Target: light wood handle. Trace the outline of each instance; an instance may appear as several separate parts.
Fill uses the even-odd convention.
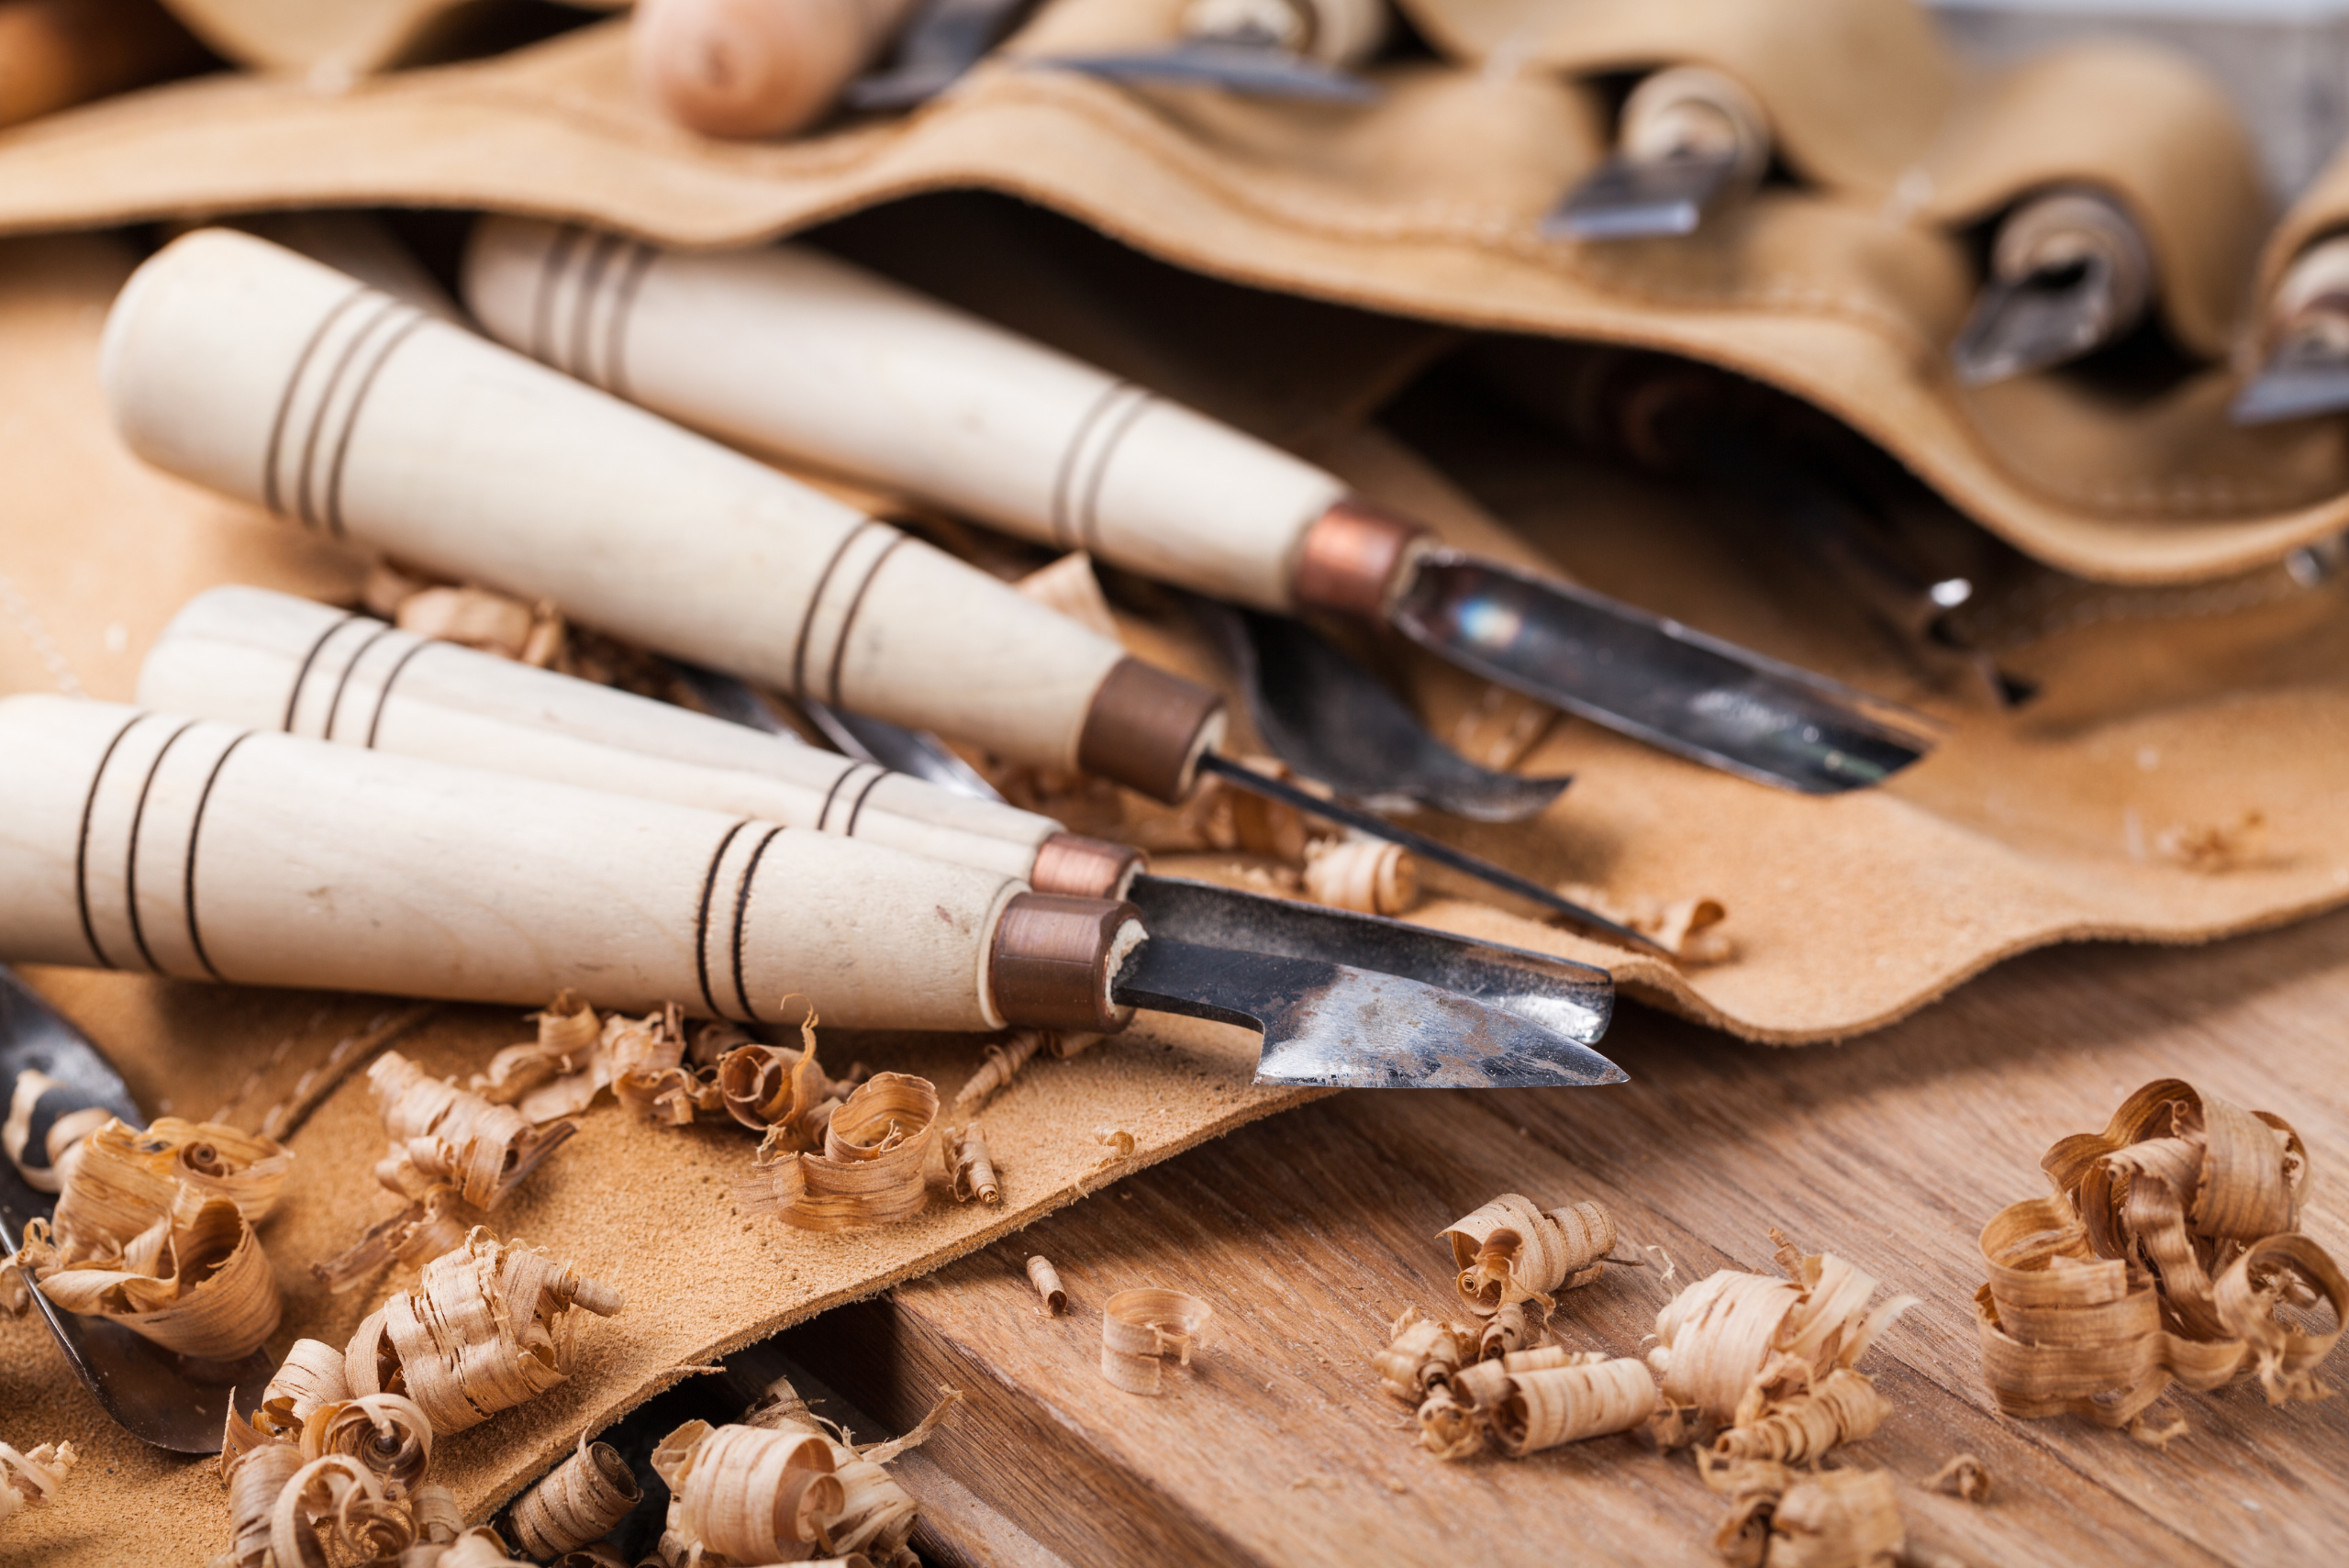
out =
[[[640,0],[630,27],[631,66],[640,87],[676,122],[707,135],[730,139],[789,135],[811,123],[831,107],[849,82],[878,55],[907,8],[909,0]]]
[[[827,1021],[842,1027],[973,1030],[1002,1027],[990,980],[997,926],[1024,885],[1009,877],[740,817],[384,754],[109,704],[31,695],[0,702],[0,961],[106,966],[189,978],[529,1005],[571,987],[599,1006],[644,1010],[674,1000],[696,1012],[748,1021],[796,1017],[785,996],[805,995]]]
[[[1100,560],[1209,595],[1277,611],[1293,608],[1292,582],[1307,530],[1347,493],[1336,477],[1263,442],[1047,348],[812,250],[791,245],[726,253],[678,253],[535,220],[492,217],[475,227],[462,283],[469,305],[492,335],[556,367],[734,443],[919,496],[1033,540],[1088,550]]]
[[[919,780],[670,705],[444,642],[429,641],[368,617],[266,589],[229,585],[197,595],[165,628],[141,667],[137,698],[143,706],[439,762],[593,787],[829,833],[1031,882],[1039,848],[1062,830],[1050,817],[956,795]]]
[[[206,57],[195,39],[154,0],[10,0],[0,6],[0,128],[197,68]]]
[[[1157,762],[1128,768],[1090,732],[1152,720],[1114,706],[1111,675],[1134,666],[1115,643],[1023,597],[1008,585],[740,455],[250,236],[213,228],[181,238],[142,266],[114,306],[104,344],[104,381],[115,419],[132,449],[158,466],[442,574],[555,601],[582,622],[767,685],[980,743],[1011,760],[1099,772],[1165,798],[1188,789],[1189,775]],[[1203,745],[1217,719],[1213,696],[1197,687],[1161,717]]]

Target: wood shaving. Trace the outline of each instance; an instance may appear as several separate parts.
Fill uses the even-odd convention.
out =
[[[1053,1265],[1042,1255],[1032,1255],[1027,1260],[1026,1273],[1037,1292],[1046,1317],[1056,1317],[1067,1307],[1068,1300],[1067,1294]]]
[[[40,1193],[56,1194],[61,1190],[65,1158],[83,1139],[111,1120],[111,1114],[100,1106],[88,1106],[57,1115],[42,1137],[39,1160],[28,1159],[33,1120],[41,1100],[61,1085],[39,1069],[26,1068],[18,1074],[4,1123],[0,1121],[0,1147],[27,1185]]]
[[[573,1359],[577,1311],[610,1317],[621,1307],[618,1293],[518,1240],[502,1243],[484,1229],[475,1229],[462,1247],[427,1262],[414,1289],[398,1293],[360,1325],[344,1354],[345,1376],[356,1398],[384,1392],[404,1394],[422,1409],[435,1436],[447,1437],[542,1393],[568,1376]]]
[[[507,1521],[519,1551],[540,1561],[576,1551],[607,1534],[625,1518],[641,1498],[641,1490],[629,1465],[611,1446],[601,1442],[588,1443],[583,1436],[580,1447],[552,1472],[512,1504]]]
[[[484,1527],[464,1531],[448,1543],[411,1549],[399,1559],[399,1568],[530,1568],[529,1564],[507,1555],[504,1543],[493,1530]]]
[[[1134,1158],[1138,1148],[1138,1139],[1129,1130],[1112,1126],[1101,1126],[1093,1130],[1093,1140],[1106,1151],[1095,1162],[1079,1174],[1074,1185],[1081,1195],[1087,1191],[1087,1184],[1097,1178],[1114,1173],[1119,1166]]]
[[[1599,1278],[1618,1237],[1613,1218],[1601,1205],[1588,1201],[1544,1212],[1521,1195],[1504,1194],[1438,1234],[1451,1245],[1458,1273],[1455,1284],[1464,1305],[1478,1316],[1494,1317],[1506,1306],[1538,1299],[1545,1312],[1553,1292],[1586,1285]]]
[[[743,1426],[814,1437],[828,1444],[843,1496],[838,1515],[819,1529],[818,1549],[829,1554],[862,1554],[882,1568],[922,1568],[907,1543],[918,1518],[918,1502],[883,1465],[925,1440],[962,1400],[960,1391],[941,1386],[938,1401],[915,1429],[896,1440],[859,1449],[843,1429],[815,1416],[786,1379],[778,1379],[742,1419]]]
[[[1867,1307],[1877,1286],[1874,1277],[1833,1255],[1800,1255],[1774,1229],[1777,1261],[1789,1277],[1776,1278],[1733,1271],[1718,1272],[1679,1292],[1656,1318],[1657,1344],[1647,1359],[1662,1378],[1664,1398],[1674,1407],[1694,1408],[1706,1422],[1747,1426],[1796,1390],[1817,1386],[1836,1368],[1853,1365],[1884,1328],[1918,1301],[1904,1295]]]
[[[1046,1044],[1043,1031],[1019,1030],[1000,1043],[986,1046],[984,1062],[957,1093],[952,1108],[958,1117],[971,1117],[995,1095],[1007,1086],[1026,1062]]]
[[[415,1521],[406,1505],[386,1496],[380,1481],[360,1462],[345,1454],[328,1454],[302,1463],[280,1490],[272,1511],[269,1551],[277,1568],[321,1568],[337,1560],[368,1562],[397,1559],[415,1540]]]
[[[559,1555],[552,1560],[552,1568],[636,1568],[630,1559],[610,1541],[596,1541]]]
[[[1810,1389],[1776,1401],[1751,1421],[1721,1432],[1709,1450],[1699,1453],[1700,1470],[1710,1483],[1741,1467],[1759,1462],[1778,1465],[1815,1465],[1835,1447],[1873,1436],[1892,1408],[1866,1375],[1848,1367],[1837,1367]]]
[[[670,1563],[699,1562],[709,1556],[741,1564],[778,1563],[809,1558],[827,1526],[841,1518],[847,1494],[836,1473],[829,1440],[817,1433],[734,1425],[717,1427],[694,1419],[671,1431],[653,1451],[651,1465],[672,1492],[660,1556]]]
[[[28,1507],[48,1502],[61,1487],[78,1457],[72,1443],[40,1444],[23,1451],[6,1442],[0,1442],[0,1522]]]
[[[317,1407],[305,1420],[300,1441],[306,1462],[340,1453],[358,1462],[378,1479],[389,1497],[403,1497],[421,1483],[429,1462],[434,1433],[423,1409],[399,1394],[377,1394]]]
[[[1148,852],[1235,852],[1261,856],[1292,871],[1304,867],[1310,845],[1342,834],[1343,829],[1310,817],[1290,806],[1232,785],[1219,776],[1205,777],[1187,802],[1172,810],[1150,810],[1122,824],[1117,836]],[[1298,777],[1276,758],[1237,754],[1231,759],[1251,770],[1315,794],[1327,795],[1326,786]]]
[[[1486,1424],[1497,1444],[1511,1457],[1590,1438],[1628,1430],[1645,1422],[1657,1404],[1656,1384],[1644,1365],[1636,1359],[1593,1357],[1575,1364],[1529,1368],[1508,1373],[1498,1396],[1486,1408]]]
[[[1385,1392],[1410,1406],[1419,1407],[1435,1388],[1445,1386],[1464,1363],[1475,1360],[1478,1330],[1472,1326],[1425,1317],[1415,1307],[1407,1307],[1389,1328],[1390,1342],[1371,1356]]]
[[[715,1066],[720,1099],[728,1114],[745,1126],[782,1134],[800,1150],[810,1151],[823,1146],[829,1119],[858,1086],[854,1082],[829,1080],[818,1060],[815,1017],[811,1014],[801,1025],[803,1044],[799,1049],[772,1046],[751,1040],[732,1025],[707,1026],[696,1038],[696,1051],[723,1048]]]
[[[1891,1568],[1906,1544],[1893,1479],[1888,1473],[1840,1470],[1799,1477],[1787,1485],[1772,1512],[1765,1568]]]
[[[2195,1391],[2215,1388],[2246,1373],[2257,1375],[2271,1404],[2324,1396],[2314,1370],[2337,1343],[2349,1311],[2349,1283],[2324,1250],[2297,1229],[2312,1167],[2299,1135],[2277,1116],[2243,1110],[2177,1080],[2155,1080],[2129,1096],[2101,1133],[2065,1137],[2042,1159],[2056,1195],[2009,1205],[1985,1226],[1980,1241],[1990,1277],[1976,1299],[1985,1374],[2003,1413],[2030,1418],[2068,1412],[2165,1441],[2139,1419],[2173,1381]],[[2302,1332],[2278,1316],[2281,1307],[2309,1308],[2321,1299],[2329,1304],[2334,1325],[2328,1332]]]
[[[800,1153],[790,1128],[774,1127],[761,1145],[752,1176],[736,1187],[737,1202],[747,1214],[772,1214],[798,1229],[834,1231],[906,1220],[919,1213],[929,1198],[925,1173],[937,1134],[938,1094],[929,1079],[885,1072],[859,1085],[828,1118],[821,1153]]]
[[[1020,578],[1014,585],[1019,593],[1078,622],[1114,642],[1121,639],[1115,617],[1102,591],[1087,551],[1070,551],[1050,564]]]
[[[1925,1489],[1957,1496],[1970,1503],[1985,1503],[1989,1496],[1991,1483],[1986,1465],[1977,1456],[1968,1452],[1955,1455],[1922,1484]]]
[[[562,616],[550,601],[528,602],[476,587],[433,586],[418,589],[402,598],[392,612],[396,625],[416,636],[451,642],[540,667],[551,667],[563,650],[566,629]]]
[[[1365,838],[1349,838],[1344,840],[1311,842],[1306,848],[1301,886],[1306,895],[1316,902],[1361,913],[1394,917],[1406,912],[1419,900],[1419,873],[1415,859],[1399,845]]]
[[[974,1122],[963,1127],[944,1129],[943,1140],[953,1197],[959,1202],[976,1201],[990,1207],[999,1207],[1004,1200],[981,1128]]]
[[[1120,1291],[1105,1303],[1100,1365],[1103,1375],[1115,1386],[1130,1394],[1158,1396],[1163,1390],[1166,1357],[1173,1354],[1178,1366],[1187,1369],[1213,1312],[1209,1305],[1186,1293],[1153,1287]]]
[[[277,1329],[283,1307],[274,1275],[249,1218],[227,1191],[241,1187],[233,1172],[200,1179],[167,1173],[185,1150],[163,1118],[149,1134],[138,1134],[115,1120],[84,1141],[83,1154],[71,1165],[54,1222],[37,1218],[27,1224],[17,1262],[57,1307],[117,1322],[170,1350],[206,1359],[236,1360],[258,1349]],[[275,1182],[243,1194],[264,1212],[275,1200]],[[159,1197],[163,1205],[126,1238],[117,1232],[142,1217],[139,1206]]]
[[[528,1122],[538,1123],[584,1111],[608,1082],[607,1058],[603,1049],[603,1024],[595,1009],[566,990],[548,1008],[532,1018],[538,1026],[537,1039],[498,1051],[486,1072],[473,1075],[468,1087],[495,1105],[514,1105]]]
[[[1726,918],[1726,907],[1717,899],[1701,896],[1667,901],[1643,895],[1620,895],[1587,884],[1564,884],[1556,888],[1560,895],[1645,936],[1687,965],[1709,965],[1730,962],[1737,955],[1734,941],[1718,929]]]
[[[317,1340],[296,1339],[266,1387],[260,1406],[251,1420],[263,1432],[280,1440],[297,1441],[310,1415],[324,1406],[347,1400],[351,1396],[344,1374],[342,1351]]]
[[[1047,1031],[1043,1037],[1045,1052],[1056,1059],[1065,1060],[1088,1050],[1108,1037],[1103,1033],[1084,1031]]]
[[[276,1503],[305,1462],[297,1444],[254,1438],[249,1427],[244,1431],[252,1447],[239,1442],[239,1421],[232,1408],[229,1419],[229,1439],[221,1458],[229,1495],[232,1546],[224,1559],[216,1559],[215,1568],[224,1562],[237,1568],[270,1568],[272,1532]]]

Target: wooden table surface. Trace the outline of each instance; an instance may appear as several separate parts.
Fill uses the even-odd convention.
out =
[[[1085,1563],[1718,1563],[1709,1543],[1723,1510],[1684,1454],[1662,1457],[1642,1438],[1612,1437],[1534,1456],[1442,1463],[1419,1450],[1405,1411],[1378,1392],[1367,1358],[1401,1307],[1448,1310],[1450,1261],[1437,1230],[1500,1191],[1519,1190],[1548,1205],[1597,1197],[1619,1216],[1628,1250],[1660,1245],[1687,1282],[1721,1267],[1770,1272],[1773,1224],[1805,1250],[1836,1251],[1921,1301],[1862,1361],[1896,1408],[1878,1436],[1847,1453],[1898,1475],[1912,1546],[1965,1563],[2309,1563],[2349,1553],[2349,1398],[2271,1409],[2254,1385],[2168,1398],[2192,1431],[2163,1451],[2073,1418],[2019,1423],[1999,1418],[1979,1377],[1972,1296],[1985,1276],[1975,1238],[1998,1207],[2044,1189],[2038,1157],[2061,1134],[2096,1129],[2133,1087],[2165,1074],[2295,1123],[2318,1167],[2305,1229],[2343,1255],[2342,1169],[2349,1163],[2349,914],[2202,950],[2064,948],[2004,965],[1907,1024],[1844,1045],[1780,1051],[1744,1045],[1639,1008],[1626,1008],[1607,1044],[1634,1082],[1603,1091],[1351,1093],[1258,1125],[1129,1179],[1006,1242],[878,1300],[838,1310],[787,1334],[784,1350],[894,1430],[912,1423],[941,1382],[963,1389],[969,1404],[921,1456],[1030,1539],[1018,1547],[944,1518],[928,1538],[935,1559]],[[1156,1400],[1117,1393],[1097,1373],[1102,1301],[1145,1283],[1191,1289],[1216,1307],[1212,1343],[1187,1384]],[[1564,1298],[1554,1324],[1570,1345],[1638,1354],[1670,1289],[1653,1270],[1625,1269]],[[1916,1485],[1960,1450],[1980,1456],[1995,1482],[1985,1506],[1926,1493]],[[1074,1298],[1065,1318],[1041,1319],[1021,1271],[1030,1251],[1054,1261]]]

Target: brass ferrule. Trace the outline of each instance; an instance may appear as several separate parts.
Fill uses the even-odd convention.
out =
[[[1291,581],[1291,593],[1299,609],[1381,619],[1408,561],[1427,533],[1423,526],[1381,509],[1359,497],[1348,497],[1333,505],[1307,529]]]
[[[1135,877],[1147,867],[1146,858],[1141,851],[1121,844],[1064,832],[1052,835],[1040,845],[1029,879],[1037,893],[1115,900],[1124,898]]]
[[[1117,1005],[1109,995],[1118,969],[1146,935],[1133,906],[1108,899],[1030,893],[1015,895],[1001,917],[988,968],[996,1008],[1009,1027],[1060,1031],[1117,1033],[1130,1019],[1133,1009]]]
[[[1204,686],[1129,657],[1119,660],[1095,693],[1079,739],[1078,767],[1169,804],[1185,800],[1195,785],[1199,758],[1221,740],[1225,724],[1222,697]]]

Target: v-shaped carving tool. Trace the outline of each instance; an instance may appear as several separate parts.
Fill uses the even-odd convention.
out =
[[[794,245],[724,255],[672,253],[529,220],[491,218],[477,228],[465,268],[468,302],[492,332],[552,364],[738,443],[906,493],[1019,534],[1263,612],[1344,616],[1391,628],[1461,667],[1688,758],[1783,788],[1825,794],[1877,784],[1932,744],[1931,726],[1898,706],[1552,577],[1431,545],[1420,526],[1355,497],[1335,475],[1147,391],[809,249]]]
[[[1754,96],[1732,78],[1709,68],[1682,65],[1646,76],[1626,99],[1619,117],[1618,150],[1560,202],[1541,226],[1545,236],[1585,240],[1673,238],[1692,234],[1713,214],[1742,199],[1758,185],[1770,162],[1771,140],[1766,117]]]
[[[2326,415],[2349,409],[2349,237],[2334,236],[2310,246],[2292,261],[2277,287],[2268,310],[2267,358],[2232,402],[2229,414],[2236,424],[2254,425]]]
[[[2120,338],[2143,319],[2152,301],[2155,279],[2152,252],[2135,221],[2115,198],[2097,189],[2067,187],[2044,193],[2018,206],[2000,223],[1991,248],[1989,272],[1951,353],[1958,376],[1967,385],[1983,385],[2068,362]]]

